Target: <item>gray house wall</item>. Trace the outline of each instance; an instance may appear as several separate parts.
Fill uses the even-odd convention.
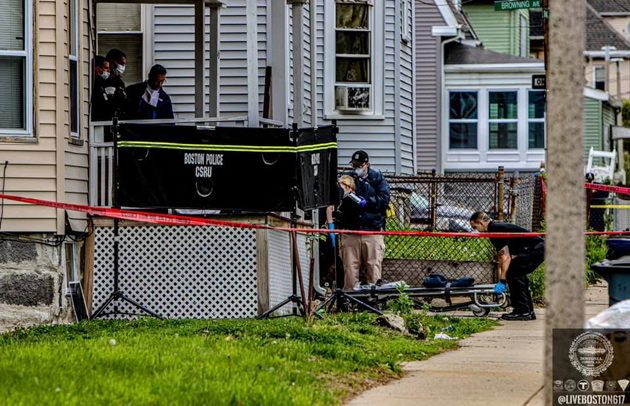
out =
[[[155,5],[153,9],[153,62],[164,65],[168,70],[168,78],[165,89],[171,96],[177,118],[194,118],[194,7],[177,5]],[[247,115],[247,66],[246,51],[247,47],[246,36],[246,0],[230,0],[228,7],[221,9],[220,28],[220,116]],[[258,0],[258,48],[260,109],[262,112],[267,46],[267,0]],[[206,45],[209,39],[209,13],[206,9]],[[209,71],[206,69],[206,93],[207,94]],[[208,44],[206,46],[206,58],[208,58]]]
[[[383,116],[378,118],[351,116],[342,116],[336,119],[340,128],[339,143],[339,163],[344,164],[355,150],[364,149],[369,153],[374,167],[384,172],[414,174],[414,120],[413,55],[414,49],[412,1],[408,2],[408,21],[402,22],[401,0],[384,0],[384,14],[375,14],[375,18],[384,18],[385,32],[374,35],[384,35],[383,48],[384,66],[383,77],[374,80],[384,80],[383,103]],[[194,116],[194,8],[182,6],[155,6],[153,22],[154,50],[154,61],[165,65],[169,71],[166,90],[171,95],[177,117],[185,118]],[[220,116],[247,115],[247,96],[245,0],[230,0],[227,6],[221,10],[220,88]],[[304,9],[303,40],[304,64],[303,69],[304,95],[300,102],[304,108],[304,125],[313,125],[313,89],[317,92],[318,125],[331,124],[331,117],[325,117],[324,111],[325,17],[334,15],[334,3],[326,0],[313,0]],[[268,13],[271,0],[258,0],[258,53],[260,110],[262,115],[265,69],[271,55],[271,21]],[[287,83],[282,83],[274,77],[273,86],[286,86],[288,96],[287,115],[291,124],[296,101],[293,98],[294,80],[292,73],[292,35],[289,35],[289,46],[286,52],[288,71]],[[317,38],[311,42],[309,20],[310,7],[315,3]],[[313,83],[311,72],[311,43],[317,48],[317,84]],[[404,42],[402,36],[402,26],[406,22],[412,42]],[[291,8],[287,5],[289,24],[291,24]]]
[[[432,28],[442,26],[446,24],[436,5],[430,5],[425,2],[415,2],[415,32],[416,72],[415,76],[416,106],[416,136],[417,170],[433,170],[441,171],[440,165],[441,115],[441,66],[442,60],[441,37],[432,36]]]

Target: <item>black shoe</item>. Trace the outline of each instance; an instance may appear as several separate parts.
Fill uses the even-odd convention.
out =
[[[517,321],[535,320],[535,314],[532,316],[533,313],[528,312],[524,313],[517,313],[513,312],[511,313],[503,314],[500,319],[511,321]]]
[[[536,320],[536,315],[534,311],[532,311],[530,312],[531,320]]]

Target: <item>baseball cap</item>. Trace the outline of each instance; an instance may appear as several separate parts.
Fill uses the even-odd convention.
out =
[[[356,162],[365,163],[365,162],[369,162],[369,158],[367,153],[362,150],[360,150],[355,152],[352,156],[350,163]]]

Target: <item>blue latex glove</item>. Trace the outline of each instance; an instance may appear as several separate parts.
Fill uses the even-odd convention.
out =
[[[331,234],[328,234],[331,240],[332,246],[335,247],[336,245],[336,237],[334,233],[329,233]],[[329,223],[328,224],[328,229],[330,230],[334,230],[334,224],[335,223],[331,222]]]
[[[367,205],[367,202],[363,197],[359,196],[360,200],[357,204],[358,208],[362,209],[363,208]]]
[[[495,285],[494,292],[499,295],[504,293],[506,289],[506,286],[504,282],[499,282],[499,283]]]

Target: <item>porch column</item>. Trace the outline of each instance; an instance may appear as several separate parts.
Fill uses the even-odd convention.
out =
[[[257,0],[247,0],[246,6],[247,36],[247,66],[248,88],[248,127],[259,127],[259,94],[258,65],[257,23]]]
[[[287,4],[283,1],[272,1],[270,6],[271,10],[271,48],[268,54],[267,65],[272,67],[272,113],[271,117],[275,120],[281,121],[286,126],[288,122],[288,107],[289,103],[288,98],[289,75],[288,66],[289,39],[288,32],[288,9]]]
[[[292,6],[292,21],[293,43],[293,121],[298,127],[302,127],[304,123],[303,117],[304,113],[304,91],[303,68],[303,49],[304,45],[303,24],[304,5],[308,3],[308,0],[287,0]]]
[[[209,117],[218,117],[220,114],[219,91],[220,93],[220,53],[219,49],[220,45],[220,10],[222,6],[221,4],[209,4],[210,12],[210,51],[209,60],[210,64],[209,75]]]
[[[205,0],[199,0],[195,2],[195,18],[194,22],[195,26],[195,117],[200,118],[204,117],[205,108],[204,104],[205,80],[205,27]]]

